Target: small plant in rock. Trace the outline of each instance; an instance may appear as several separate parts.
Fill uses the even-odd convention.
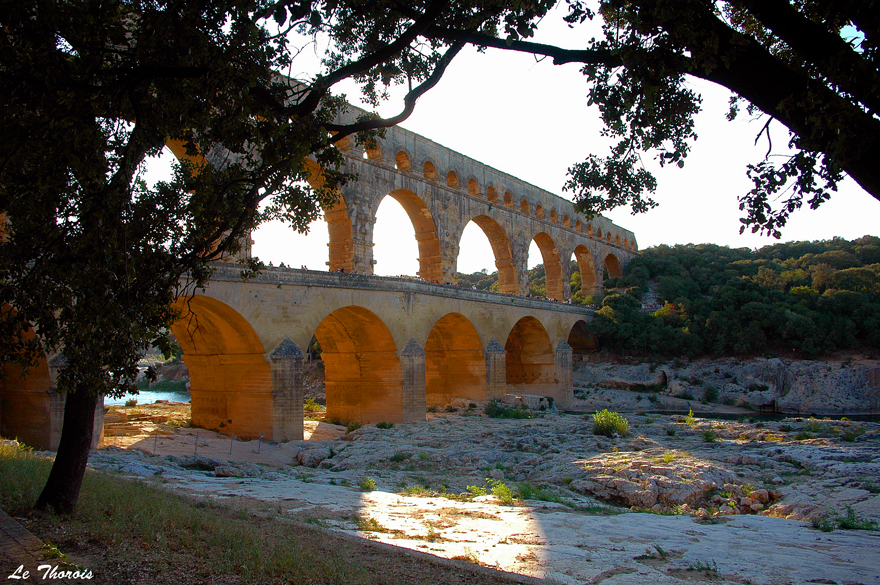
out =
[[[453,560],[457,560],[464,561],[479,565],[481,564],[478,555],[469,547],[465,547],[463,555],[454,556],[450,558]]]
[[[317,412],[325,410],[325,409],[321,404],[316,402],[314,398],[307,398],[304,403],[304,410],[307,412]]]
[[[350,433],[361,428],[363,424],[357,421],[352,421],[348,423],[346,433]]]
[[[876,522],[861,518],[859,518],[851,506],[847,506],[847,514],[844,516],[839,516],[837,519],[837,524],[839,528],[849,530],[865,530],[874,531],[878,530],[878,526]]]
[[[849,442],[853,442],[860,436],[866,432],[865,428],[861,427],[853,427],[846,430],[843,434],[841,438],[845,441]]]
[[[832,532],[834,529],[834,524],[827,516],[821,515],[819,516],[813,516],[811,519],[811,523],[814,528],[819,530],[823,532]]]
[[[563,498],[557,493],[551,489],[538,485],[527,482],[517,484],[516,490],[518,498],[526,500],[532,500],[561,503],[564,503]]]
[[[653,394],[652,394],[648,396],[648,400],[652,403],[656,403],[658,400],[658,399],[657,395]]]
[[[389,429],[393,428],[394,424],[394,423],[390,422],[382,421],[378,423],[376,423],[376,427],[380,429]]]
[[[618,413],[604,409],[593,414],[594,427],[592,432],[597,435],[601,435],[609,437],[613,437],[617,436],[622,437],[627,435],[629,431],[629,423],[627,419]]]
[[[388,532],[388,529],[383,526],[374,518],[370,517],[358,516],[356,520],[357,528],[358,530],[366,532],[370,531],[373,532]]]
[[[676,434],[676,430],[674,427],[670,427],[666,429],[666,432],[667,436],[672,437],[674,437]]]
[[[719,396],[719,391],[717,387],[713,386],[709,386],[705,389],[704,396],[704,401],[708,403],[713,403],[717,401]]]
[[[398,492],[403,495],[418,497],[432,497],[437,494],[428,488],[423,486],[417,485],[405,487],[402,491]]]
[[[491,418],[512,419],[528,419],[533,418],[532,412],[524,406],[519,407],[505,406],[495,398],[487,403],[484,411],[487,416]]]
[[[715,431],[711,430],[704,430],[702,433],[702,440],[708,443],[717,441],[717,435]]]
[[[675,453],[671,451],[666,451],[662,456],[662,458],[663,462],[668,464],[672,462],[673,461],[675,457]]]
[[[824,425],[820,422],[815,419],[811,418],[803,425],[802,430],[807,432],[814,433],[821,433],[824,429]]]
[[[515,498],[512,489],[505,484],[502,480],[488,478],[487,483],[489,484],[491,493],[496,497],[504,504],[512,504]]]
[[[359,480],[358,485],[361,490],[367,492],[376,490],[377,486],[376,482],[372,477],[364,476]]]
[[[692,409],[689,409],[689,412],[687,416],[680,419],[680,421],[692,427],[694,426],[696,422],[694,414]]]
[[[707,574],[712,573],[718,573],[718,568],[716,562],[712,560],[708,562],[704,562],[698,560],[689,564],[688,567],[689,570],[694,571],[703,572]]]
[[[488,491],[484,488],[480,486],[470,485],[466,488],[470,494],[474,497],[482,496],[486,496]]]

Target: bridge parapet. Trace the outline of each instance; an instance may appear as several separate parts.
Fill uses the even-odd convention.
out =
[[[581,315],[588,319],[596,310],[587,306],[496,292],[470,289],[457,286],[433,283],[413,278],[405,278],[308,270],[292,268],[266,267],[259,274],[247,280],[253,283],[367,290],[410,293],[485,303],[497,304],[520,308],[546,310]],[[232,282],[241,281],[241,270],[234,265],[219,262],[212,265],[213,271],[211,280],[217,282]]]

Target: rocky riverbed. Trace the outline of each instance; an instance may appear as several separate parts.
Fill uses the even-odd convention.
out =
[[[880,414],[880,361],[862,356],[851,356],[844,359],[823,361],[793,360],[778,358],[675,360],[663,363],[621,363],[595,358],[578,364],[574,373],[576,402],[573,408],[588,409],[595,404],[613,398],[614,408],[620,410],[693,409],[698,412],[727,411],[738,408],[810,415]],[[607,395],[607,390],[620,390],[624,392]]]
[[[457,412],[430,414],[427,422],[398,425],[384,429],[371,425],[353,431],[323,422],[307,422],[307,434],[314,440],[274,445],[252,441],[235,441],[212,432],[164,424],[158,414],[143,424],[141,433],[106,440],[113,446],[94,452],[89,465],[163,483],[171,487],[251,506],[267,506],[303,521],[447,557],[462,559],[563,583],[675,583],[708,580],[719,583],[880,583],[880,431],[879,423],[800,417],[774,421],[749,420],[727,421],[678,415],[628,414],[629,435],[615,439],[594,435],[591,416],[543,412],[528,420],[490,419],[465,402]]]

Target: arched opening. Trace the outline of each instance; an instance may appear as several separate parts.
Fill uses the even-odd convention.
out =
[[[587,234],[589,237],[593,237],[594,235],[594,229],[592,224],[588,224],[587,229]]]
[[[440,243],[432,215],[422,199],[410,191],[401,189],[392,192],[382,200],[377,211],[374,229],[374,258],[376,262],[375,273],[385,275],[417,274],[424,280],[434,282],[442,282],[442,261],[440,255]],[[413,255],[413,249],[404,245],[399,237],[401,233],[401,225],[406,223],[398,209],[402,208],[413,227],[418,253]],[[393,203],[389,199],[399,204],[399,208]]]
[[[196,295],[177,299],[172,307],[180,311],[180,318],[170,327],[183,352],[183,359],[189,370],[192,420],[194,426],[223,432],[245,438],[272,437],[273,395],[270,367],[264,356],[264,346],[250,324],[234,309],[222,302],[209,297]]]
[[[616,236],[615,237],[615,244],[619,247],[621,244],[621,239],[619,235],[618,235]]]
[[[435,182],[438,178],[438,173],[436,168],[434,164],[430,161],[426,161],[423,166],[423,176],[427,179]]]
[[[580,245],[573,251],[573,259],[577,262],[579,273],[577,278],[579,286],[576,292],[575,287],[574,276],[572,279],[572,297],[579,300],[586,300],[587,297],[595,296],[598,292],[597,273],[595,264],[592,254],[586,246]]]
[[[555,209],[550,211],[550,216],[551,222],[556,223],[558,223],[558,214]]]
[[[523,213],[528,214],[530,213],[530,205],[527,199],[523,198],[520,203],[520,209]]]
[[[44,356],[39,359],[38,363],[30,368],[26,376],[22,377],[23,370],[15,363],[2,364],[0,380],[0,437],[17,438],[25,444],[41,450],[53,450],[57,448],[61,427],[61,416],[56,411],[53,422],[53,408],[63,404],[62,395],[50,392],[51,382],[48,364]],[[16,312],[8,305],[4,305],[0,311],[0,319],[12,318]],[[34,338],[35,332],[30,327],[19,334],[25,342]]]
[[[473,196],[479,196],[480,192],[480,188],[479,184],[475,178],[471,178],[468,182],[468,193]]]
[[[427,405],[440,406],[448,404],[455,398],[483,401],[488,399],[486,375],[486,363],[478,333],[470,321],[460,313],[450,313],[438,320],[433,327],[425,344],[426,360],[426,383]]]
[[[404,422],[402,386],[402,371],[395,344],[387,327],[376,314],[362,307],[350,306],[335,310],[322,320],[314,334],[322,350],[321,358],[324,362],[327,418],[360,422],[364,424],[384,421],[391,422]]]
[[[309,225],[306,232],[297,232],[282,220],[275,220],[263,224],[251,234],[253,255],[258,257],[267,264],[292,268],[306,267],[311,270],[327,270],[336,271],[343,269],[348,272],[352,272],[354,255],[352,226],[346,202],[342,194],[338,193],[337,202],[331,207],[323,209],[322,218],[318,218]],[[308,182],[312,187],[319,188],[324,185],[324,178],[320,168],[314,161],[306,160],[305,164],[309,174]]]
[[[573,326],[569,334],[567,341],[568,345],[572,347],[574,356],[589,354],[598,350],[598,342],[595,336],[588,331],[587,324],[584,320],[579,320]]]
[[[536,235],[530,248],[528,265],[530,269],[530,282],[534,276],[540,281],[541,275],[537,273],[533,274],[533,259],[535,247],[538,251],[543,265],[544,279],[544,295],[541,295],[540,284],[534,286],[530,283],[530,294],[537,296],[543,296],[549,299],[560,301],[564,300],[564,292],[560,256],[557,246],[552,238],[547,234],[543,232]]]
[[[454,189],[460,189],[460,183],[458,175],[455,171],[449,171],[447,175],[447,186]]]
[[[535,213],[536,217],[540,218],[544,218],[545,214],[543,206],[540,204],[536,204],[535,209]]]
[[[498,291],[494,251],[486,233],[475,222],[471,221],[464,228],[459,243],[459,253],[456,264],[456,284],[463,287],[484,290]]]
[[[506,355],[506,380],[508,385],[514,387],[514,391],[529,394],[551,396],[556,394],[556,372],[554,355],[549,336],[544,327],[536,318],[529,316],[521,319],[516,323],[509,334],[505,345]]]
[[[570,216],[566,214],[566,215],[563,216],[563,218],[562,222],[564,226],[570,228],[572,224],[571,225],[571,220]]]
[[[609,278],[617,278],[622,276],[622,269],[619,261],[617,257],[613,254],[608,254],[604,260],[605,272]]]
[[[606,241],[610,243],[613,241],[612,233],[608,232],[606,234]]]
[[[333,143],[333,145],[337,148],[342,151],[349,151],[351,148],[351,136],[347,136]]]
[[[638,249],[637,245],[635,241],[632,241],[630,244],[630,249],[633,251],[638,251]]]
[[[374,141],[372,144],[368,143],[365,145],[365,149],[363,157],[368,160],[381,161],[383,158],[381,148],[378,143]]]
[[[396,168],[401,171],[408,172],[412,170],[412,165],[409,157],[407,153],[403,151],[399,151],[396,155],[395,159],[396,163]]]
[[[510,191],[506,191],[504,194],[504,204],[508,206],[513,206],[514,201],[514,197]]]
[[[518,279],[513,260],[512,246],[505,230],[498,222],[489,216],[482,215],[473,218],[468,224],[462,234],[459,246],[459,258],[461,258],[463,251],[468,258],[475,256],[474,251],[466,248],[465,244],[465,234],[472,231],[471,224],[476,224],[488,240],[498,273],[498,292],[517,294],[519,287]],[[464,263],[459,260],[459,272],[465,273]]]
[[[498,202],[498,195],[497,191],[494,186],[490,185],[487,189],[487,197],[488,201],[493,202]]]
[[[582,220],[577,219],[575,223],[575,227],[576,231],[581,232],[583,232],[583,225],[581,221]]]

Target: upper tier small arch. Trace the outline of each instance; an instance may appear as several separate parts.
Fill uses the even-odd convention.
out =
[[[412,170],[412,164],[409,155],[404,151],[399,151],[395,157],[396,163],[396,168],[401,171],[408,172]]]
[[[438,178],[438,173],[435,165],[430,161],[426,161],[423,166],[423,176],[427,179],[435,182]]]

